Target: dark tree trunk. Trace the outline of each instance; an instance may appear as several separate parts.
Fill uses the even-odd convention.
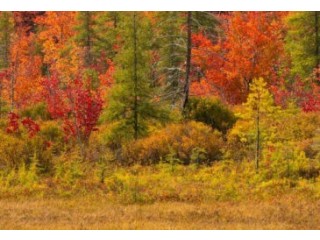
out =
[[[138,139],[138,85],[137,66],[137,34],[136,17],[136,13],[134,13],[133,16],[133,44],[134,64],[133,75],[134,87],[133,91],[134,89],[134,139]]]
[[[191,63],[191,59],[192,41],[191,37],[192,31],[192,12],[188,12],[187,15],[187,47],[186,66],[186,73],[184,91],[183,110],[184,111],[188,102],[189,98],[190,79]]]
[[[256,172],[258,172],[260,159],[260,115],[259,108],[257,109],[256,122],[256,145],[255,160],[255,164]]]
[[[319,69],[320,61],[319,50],[320,46],[319,45],[319,12],[315,11],[317,12],[314,12],[315,20],[315,48],[316,64],[316,68],[317,70],[316,75],[318,81],[320,76]]]
[[[85,67],[89,67],[92,66],[92,56],[91,52],[92,44],[91,34],[92,36],[91,21],[91,17],[92,17],[90,12],[85,12],[85,26],[87,34],[85,42],[85,54],[84,58],[85,62]]]

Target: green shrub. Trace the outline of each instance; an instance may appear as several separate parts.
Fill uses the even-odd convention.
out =
[[[187,105],[185,113],[185,117],[190,120],[193,120],[205,123],[205,124],[209,125],[214,129],[218,130],[225,134],[236,122],[236,118],[232,111],[229,110],[220,100],[212,98],[197,98],[195,97],[190,99]]]
[[[51,118],[49,112],[47,111],[47,107],[45,103],[41,102],[26,108],[22,110],[21,115],[23,117],[28,117],[35,120],[39,119],[46,120],[50,120]]]
[[[0,164],[1,168],[5,168],[9,169],[16,168],[27,160],[28,156],[28,150],[26,147],[25,141],[24,140],[14,136],[4,133],[0,131]]]
[[[65,152],[58,157],[54,158],[54,166],[55,168],[54,179],[58,182],[64,185],[68,186],[72,186],[81,179],[85,176],[85,166],[83,163],[83,159],[81,156],[79,149],[75,149],[69,152]]]
[[[41,124],[39,135],[43,140],[46,143],[51,145],[52,152],[56,154],[60,153],[63,150],[65,142],[64,140],[64,136],[60,125],[59,127],[59,123],[52,121],[46,121]]]

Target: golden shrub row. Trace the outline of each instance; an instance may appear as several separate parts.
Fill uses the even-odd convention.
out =
[[[181,161],[185,164],[189,164],[192,159],[196,162],[197,156],[192,157],[197,149],[201,149],[201,153],[206,157],[201,156],[201,161],[207,163],[221,159],[222,155],[221,150],[224,144],[220,132],[212,130],[212,128],[202,123],[191,121],[179,124],[172,124],[150,135],[150,136],[131,143],[125,146],[123,150],[123,158],[130,163],[135,163],[148,164],[157,163],[160,161],[166,161],[166,160],[170,154]]]

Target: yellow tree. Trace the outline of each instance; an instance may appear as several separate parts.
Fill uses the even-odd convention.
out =
[[[246,110],[245,118],[252,120],[255,124],[255,163],[256,169],[258,172],[261,150],[261,122],[270,116],[275,110],[274,102],[273,97],[267,88],[267,84],[263,78],[255,78],[250,85],[250,91],[247,100],[245,104]]]

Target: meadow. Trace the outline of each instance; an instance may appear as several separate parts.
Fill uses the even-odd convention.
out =
[[[319,229],[320,224],[318,214],[320,207],[319,201],[310,200],[300,196],[294,195],[286,195],[267,200],[259,201],[244,201],[238,202],[228,201],[224,202],[218,201],[207,203],[165,202],[158,202],[150,204],[135,204],[125,205],[109,202],[105,198],[97,196],[91,195],[86,197],[37,199],[33,198],[2,200],[0,201],[1,211],[0,225],[1,229],[113,229],[125,230],[130,229],[165,229],[169,230],[178,229],[272,229]]]

